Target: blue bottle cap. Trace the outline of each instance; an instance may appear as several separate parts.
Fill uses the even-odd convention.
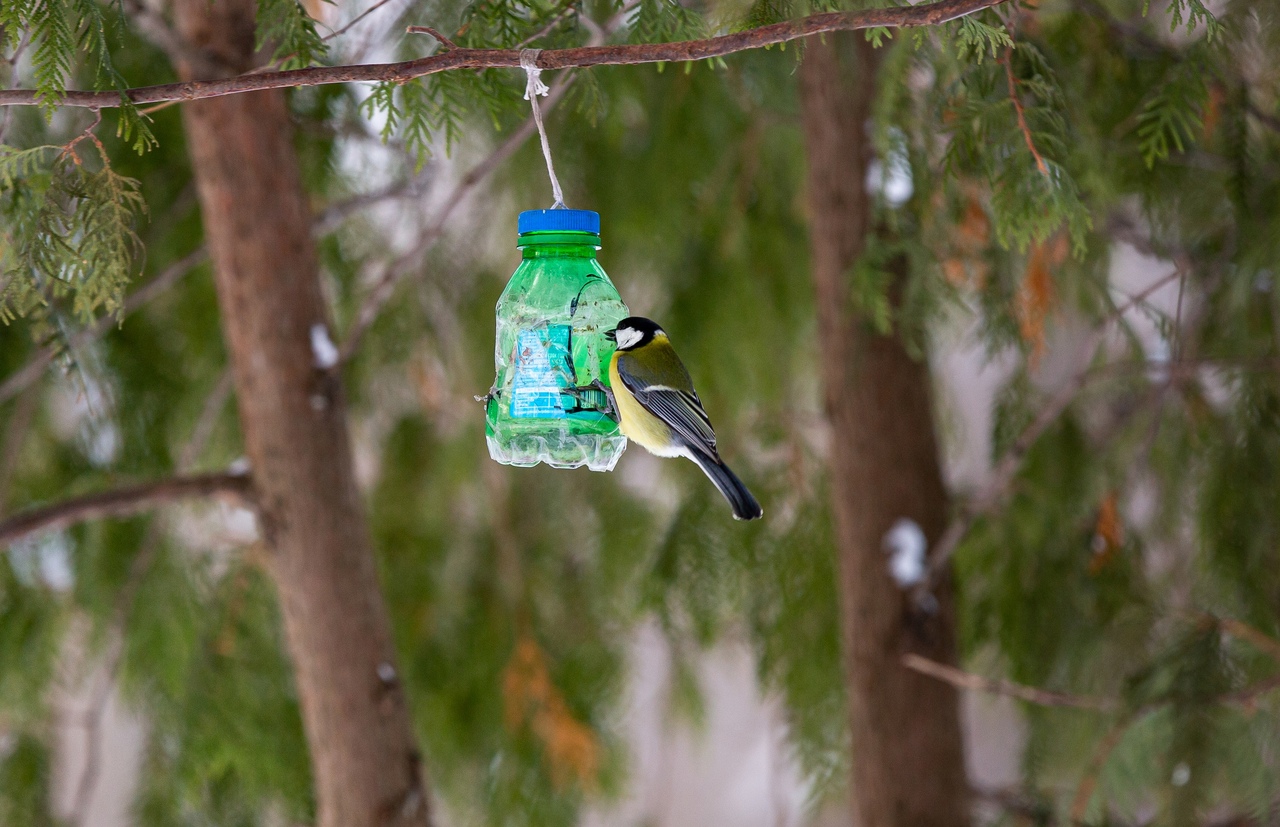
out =
[[[555,232],[584,232],[600,235],[600,215],[596,212],[587,210],[565,209],[532,210],[520,212],[518,219],[518,233],[550,231]]]

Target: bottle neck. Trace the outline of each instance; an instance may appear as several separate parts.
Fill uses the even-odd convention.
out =
[[[594,259],[600,246],[600,237],[594,233],[574,232],[533,232],[520,234],[517,246],[521,251],[524,259],[561,258],[585,258]]]
[[[594,247],[583,245],[539,245],[520,248],[523,260],[558,258],[595,259],[598,251]]]

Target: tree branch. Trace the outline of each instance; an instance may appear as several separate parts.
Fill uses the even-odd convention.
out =
[[[541,51],[536,65],[545,70],[604,65],[626,65],[663,62],[703,60],[783,43],[820,33],[881,27],[900,28],[938,25],[1001,4],[1007,0],[943,0],[917,6],[825,13],[702,40],[665,43],[589,46]],[[318,67],[243,75],[223,79],[174,83],[130,89],[126,94],[136,104],[189,101],[261,90],[351,82],[404,82],[435,73],[460,69],[519,68],[521,50],[459,48],[400,63]],[[120,92],[112,91],[92,92],[71,90],[58,101],[58,105],[99,109],[120,106]],[[40,104],[35,90],[0,90],[0,106]]]
[[[344,34],[363,20],[387,4],[390,0],[381,0],[361,13],[345,25],[322,38],[322,42],[327,42]]]
[[[906,653],[901,658],[902,665],[908,668],[949,684],[957,688],[1010,697],[1040,706],[1083,709],[1106,712],[1120,710],[1123,706],[1122,700],[1093,696],[1084,696],[1041,689],[1000,679],[993,679],[967,672],[913,653]],[[1206,699],[1206,703],[1249,705],[1262,695],[1280,689],[1280,675],[1275,675],[1247,686]],[[1171,703],[1170,699],[1160,699],[1132,709],[1129,717],[1133,718]]]
[[[1121,718],[1114,724],[1097,744],[1074,794],[1070,814],[1070,823],[1074,825],[1083,824],[1101,773],[1111,755],[1134,724],[1149,712],[1150,708],[1143,708]]]
[[[0,522],[0,547],[35,532],[59,529],[75,523],[105,517],[120,517],[134,515],[160,505],[185,499],[213,497],[225,498],[242,505],[251,505],[253,500],[251,478],[246,474],[219,472],[204,474],[173,477],[69,499],[22,512]]]
[[[1035,160],[1040,173],[1045,176],[1049,176],[1049,171],[1045,162],[1034,143],[1031,131],[1027,122],[1024,108],[1019,96],[1017,83],[1012,66],[1012,45],[1006,49],[1002,62],[1005,66],[1010,98],[1015,109],[1019,126],[1027,146]]]
[[[976,675],[942,663],[911,653],[902,656],[902,664],[908,668],[947,683],[957,688],[966,689],[1014,698],[1040,706],[1074,708],[1107,711],[1118,709],[1117,703],[1110,699],[1075,695],[1031,687],[1001,679],[994,679]]]
[[[408,26],[406,32],[413,34],[426,34],[432,37],[439,42],[442,48],[448,50],[455,50],[459,48],[454,42],[437,30],[431,27],[425,26]]]
[[[1280,642],[1256,628],[1242,621],[1232,618],[1209,615],[1208,617],[1214,622],[1225,632],[1233,637],[1246,642],[1280,664]]]

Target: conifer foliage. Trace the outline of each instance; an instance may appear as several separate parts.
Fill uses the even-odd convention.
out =
[[[925,606],[937,576],[954,577],[963,672],[939,673],[972,690],[1011,694],[1026,725],[1013,787],[974,790],[974,824],[1275,824],[1280,812],[1280,81],[1280,8],[1272,1],[1013,0],[933,28],[866,30],[882,59],[871,135],[876,149],[874,236],[848,275],[851,308],[875,331],[902,330],[915,355],[939,357],[965,328],[1001,373],[987,434],[956,436],[945,377],[938,378],[943,443],[990,442],[989,476],[952,491],[956,532],[930,550],[946,564],[916,589]],[[673,334],[731,458],[767,506],[763,525],[734,526],[691,469],[647,466],[631,455],[611,477],[490,466],[473,397],[492,380],[493,303],[508,271],[513,210],[545,206],[545,169],[538,149],[507,145],[528,116],[519,70],[459,68],[410,81],[307,87],[289,95],[341,365],[316,372],[318,389],[342,373],[404,688],[436,808],[453,824],[568,825],[622,793],[632,770],[620,720],[636,628],[658,629],[671,654],[671,716],[695,724],[707,712],[697,672],[701,650],[726,636],[750,641],[761,685],[787,708],[787,753],[806,778],[809,814],[845,799],[850,754],[834,551],[821,419],[809,282],[795,44],[696,64],[573,69],[570,97],[547,118],[570,203],[603,213],[606,265],[626,298]],[[37,89],[40,106],[0,111],[0,516],[137,479],[231,465],[243,453],[211,284],[202,266],[183,279],[168,271],[204,243],[176,106],[140,111],[126,90],[174,79],[175,44],[154,34],[168,19],[149,5],[97,0],[0,1],[0,45],[9,88]],[[306,742],[263,538],[199,505],[60,526],[0,549],[0,824],[49,825],[58,728],[82,725],[57,706],[71,649],[108,668],[125,702],[148,721],[135,814],[140,825],[311,823],[316,808]],[[452,48],[540,48],[694,40],[862,3],[449,0],[315,8],[292,0],[259,0],[256,45],[275,70],[412,58]],[[115,129],[65,105],[69,88],[120,91]],[[27,367],[77,342],[46,376]],[[403,32],[428,25],[449,40]]]

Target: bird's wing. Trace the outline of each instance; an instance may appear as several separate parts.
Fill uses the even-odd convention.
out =
[[[676,388],[645,381],[647,372],[642,366],[638,366],[634,358],[623,353],[617,364],[619,376],[625,386],[643,407],[666,424],[692,448],[711,457],[717,457],[716,438],[709,419],[689,381],[687,388]],[[687,374],[681,365],[682,378],[687,379]]]

